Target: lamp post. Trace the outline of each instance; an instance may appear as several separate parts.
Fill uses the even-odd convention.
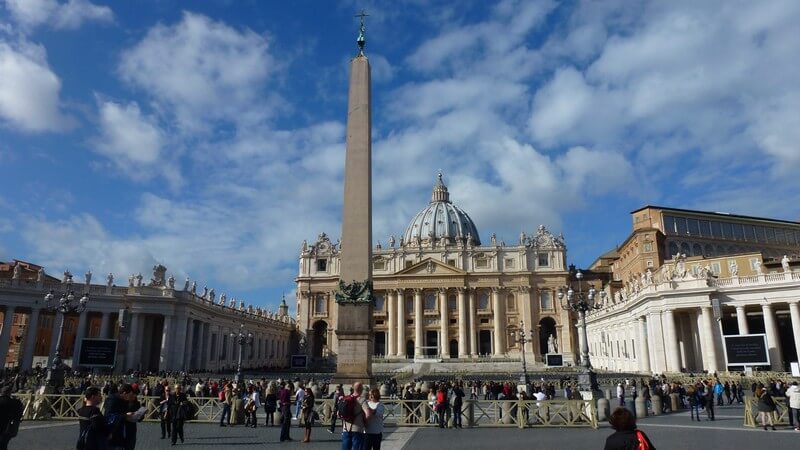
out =
[[[69,280],[65,285],[65,290],[57,301],[52,289],[44,298],[45,303],[44,308],[51,312],[61,312],[61,317],[60,324],[57,338],[55,354],[50,357],[50,361],[46,378],[45,385],[54,388],[62,387],[64,383],[64,371],[62,367],[63,363],[61,357],[61,343],[65,322],[66,314],[73,313],[82,313],[86,308],[89,298],[88,292],[75,302],[76,298],[72,288],[72,284]]]
[[[239,353],[237,367],[237,371],[235,377],[235,383],[240,386],[242,379],[242,357],[245,346],[253,344],[253,334],[248,332],[244,328],[244,324],[241,324],[239,332],[230,334],[231,338],[238,344],[239,348]]]
[[[526,390],[529,383],[529,375],[527,369],[526,359],[525,352],[525,344],[531,342],[533,338],[533,330],[530,330],[530,339],[526,334],[525,326],[523,321],[521,319],[517,341],[519,342],[521,346],[522,362],[523,374],[520,381],[526,385]]]
[[[577,282],[577,290],[573,287],[572,280],[569,280],[569,285],[558,289],[558,297],[561,303],[562,308],[572,310],[578,312],[581,325],[582,340],[581,344],[580,363],[582,370],[578,378],[578,384],[581,391],[590,391],[593,393],[599,390],[596,373],[593,370],[590,362],[588,340],[586,325],[586,312],[601,307],[594,302],[597,295],[597,291],[593,286],[589,286],[587,291],[583,290],[583,277],[582,271],[578,270],[574,272],[574,277]],[[600,294],[601,299],[605,298],[605,292],[601,291]],[[572,265],[570,272],[571,277],[575,268]]]

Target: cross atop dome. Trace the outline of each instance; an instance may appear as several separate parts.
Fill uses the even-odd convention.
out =
[[[447,188],[443,181],[443,175],[442,170],[438,171],[437,180],[434,186],[431,199],[431,203],[439,202],[443,202],[450,203],[449,197],[449,193]]]

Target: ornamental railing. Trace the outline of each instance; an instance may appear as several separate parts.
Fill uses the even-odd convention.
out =
[[[429,400],[400,400],[384,399],[384,425],[391,427],[438,427],[440,414],[444,415],[444,422],[452,426],[456,414],[460,415],[463,427],[508,427],[527,428],[550,427],[587,427],[596,429],[598,425],[596,407],[591,400],[489,400],[465,400],[460,411],[450,408],[439,410]],[[83,405],[83,395],[33,394],[14,394],[24,404],[23,420],[77,420],[77,410]],[[214,397],[188,397],[189,402],[195,405],[196,415],[192,422],[213,423],[220,420],[224,404]],[[333,399],[318,399],[314,404],[319,419],[317,426],[329,426],[335,412]],[[159,421],[161,411],[157,397],[138,397],[141,404],[147,408],[144,421]],[[244,400],[235,400],[232,408],[240,412],[234,415],[244,420]],[[276,424],[280,419],[280,408],[276,413]],[[256,414],[262,418],[264,413],[261,408]]]
[[[760,421],[760,415],[758,409],[758,398],[751,396],[745,396],[744,407],[744,426],[749,427],[758,427],[763,425]],[[773,397],[776,407],[776,411],[764,413],[767,414],[771,414],[775,425],[783,424],[788,425],[789,423],[789,411],[787,403],[788,399],[784,397]]]

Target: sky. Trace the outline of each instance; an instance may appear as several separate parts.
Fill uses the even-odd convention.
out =
[[[274,309],[283,293],[292,298],[302,240],[314,242],[319,233],[340,237],[349,59],[356,55],[357,11],[367,10],[367,55],[372,66],[373,234],[376,243],[401,235],[417,211],[427,205],[438,170],[442,170],[453,201],[472,216],[484,242],[492,232],[510,244],[543,224],[566,237],[569,262],[582,268],[629,236],[632,210],[648,204],[796,220],[800,215],[800,1],[605,1],[601,2],[396,0],[392,1],[170,1],[0,0],[0,260],[19,259],[39,264],[56,277],[67,268],[79,278],[89,268],[101,282],[110,271],[122,285],[131,273],[142,272],[147,280],[155,263],[164,264],[181,285],[187,276],[228,296]]]

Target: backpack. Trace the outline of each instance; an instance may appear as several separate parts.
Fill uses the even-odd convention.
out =
[[[652,448],[649,444],[647,439],[642,431],[638,430],[636,430],[636,435],[638,442],[637,450],[649,450]]]
[[[76,450],[84,450],[87,448],[87,444],[89,432],[90,427],[86,427],[83,431],[80,432],[78,439],[76,443]]]
[[[127,437],[127,430],[125,424],[125,414],[117,413],[113,414],[109,414],[105,417],[107,426],[110,431],[110,443],[113,445],[124,445]]]
[[[220,390],[218,394],[218,399],[220,402],[224,402],[225,400],[225,392],[224,390]]]
[[[346,422],[352,423],[355,419],[356,415],[356,411],[357,401],[355,396],[351,395],[340,398],[337,404],[337,416],[341,419]]]

